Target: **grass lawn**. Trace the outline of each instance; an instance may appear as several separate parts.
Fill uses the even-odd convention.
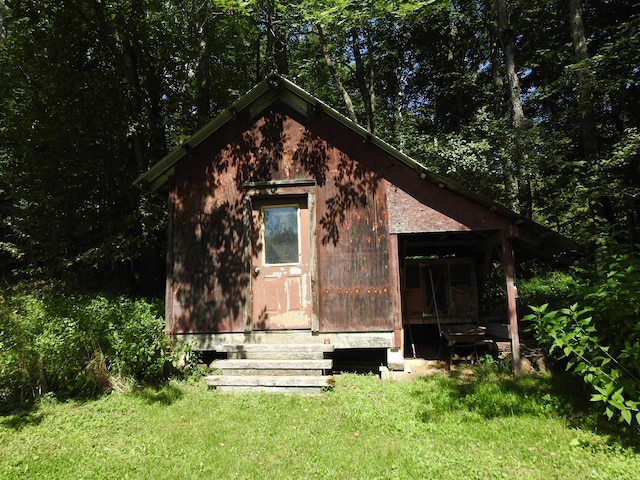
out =
[[[640,479],[640,444],[635,436],[605,433],[592,426],[578,426],[580,419],[569,416],[565,401],[555,391],[551,377],[526,377],[516,382],[507,376],[480,375],[464,380],[437,375],[400,383],[382,382],[373,376],[339,375],[333,391],[310,397],[257,394],[221,394],[198,383],[175,382],[158,389],[147,389],[81,402],[46,400],[28,412],[0,416],[0,478],[69,479],[260,478],[405,479]]]

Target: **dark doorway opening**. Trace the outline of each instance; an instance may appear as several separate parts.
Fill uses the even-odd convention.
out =
[[[421,358],[429,360],[442,359],[445,354],[445,346],[442,342],[437,325],[421,324],[423,325],[412,325],[406,324],[404,330],[404,358]]]

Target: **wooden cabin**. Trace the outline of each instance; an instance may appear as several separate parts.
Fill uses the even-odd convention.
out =
[[[402,364],[405,328],[418,324],[480,323],[479,289],[489,265],[497,261],[504,266],[507,301],[504,323],[510,323],[516,360],[518,343],[514,259],[554,255],[574,246],[550,230],[438,176],[284,78],[272,74],[138,179],[139,184],[152,191],[168,191],[169,213],[166,300],[166,328],[170,335],[184,337],[200,350],[221,350],[256,344],[328,344],[337,349],[386,349],[388,364]]]

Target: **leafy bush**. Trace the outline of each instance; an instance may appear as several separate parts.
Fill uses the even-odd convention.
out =
[[[572,297],[580,287],[581,280],[577,275],[572,272],[566,272],[554,270],[526,279],[521,279],[518,283],[518,301],[522,306],[533,305],[549,304],[551,308],[559,308],[567,304],[567,299]]]
[[[172,348],[164,332],[164,322],[160,315],[160,306],[145,300],[97,295],[76,295],[59,292],[54,287],[48,286],[39,290],[22,288],[2,293],[0,300],[0,405],[34,399],[49,391],[63,397],[90,395],[116,387],[124,381],[155,382],[167,378],[171,373],[179,357],[187,352]]]
[[[579,292],[582,306],[577,303],[568,308],[549,310],[547,304],[537,307],[532,307],[533,313],[524,319],[530,321],[540,342],[547,346],[550,354],[566,361],[567,369],[580,376],[593,390],[592,401],[604,404],[605,414],[610,418],[615,417],[630,424],[634,421],[640,425],[640,323],[640,256],[638,251],[617,244],[612,237],[598,250],[593,264],[595,268],[585,272],[590,277]]]

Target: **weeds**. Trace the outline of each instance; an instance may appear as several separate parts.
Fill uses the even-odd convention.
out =
[[[63,293],[52,285],[37,289],[21,288],[2,292],[0,298],[0,409],[31,402],[48,393],[64,398],[92,396],[109,390],[122,391],[139,382],[150,383],[166,380],[172,373],[179,358],[185,357],[186,351],[170,346],[164,331],[164,322],[160,315],[161,309],[159,305],[144,300],[102,295],[78,295]]]

